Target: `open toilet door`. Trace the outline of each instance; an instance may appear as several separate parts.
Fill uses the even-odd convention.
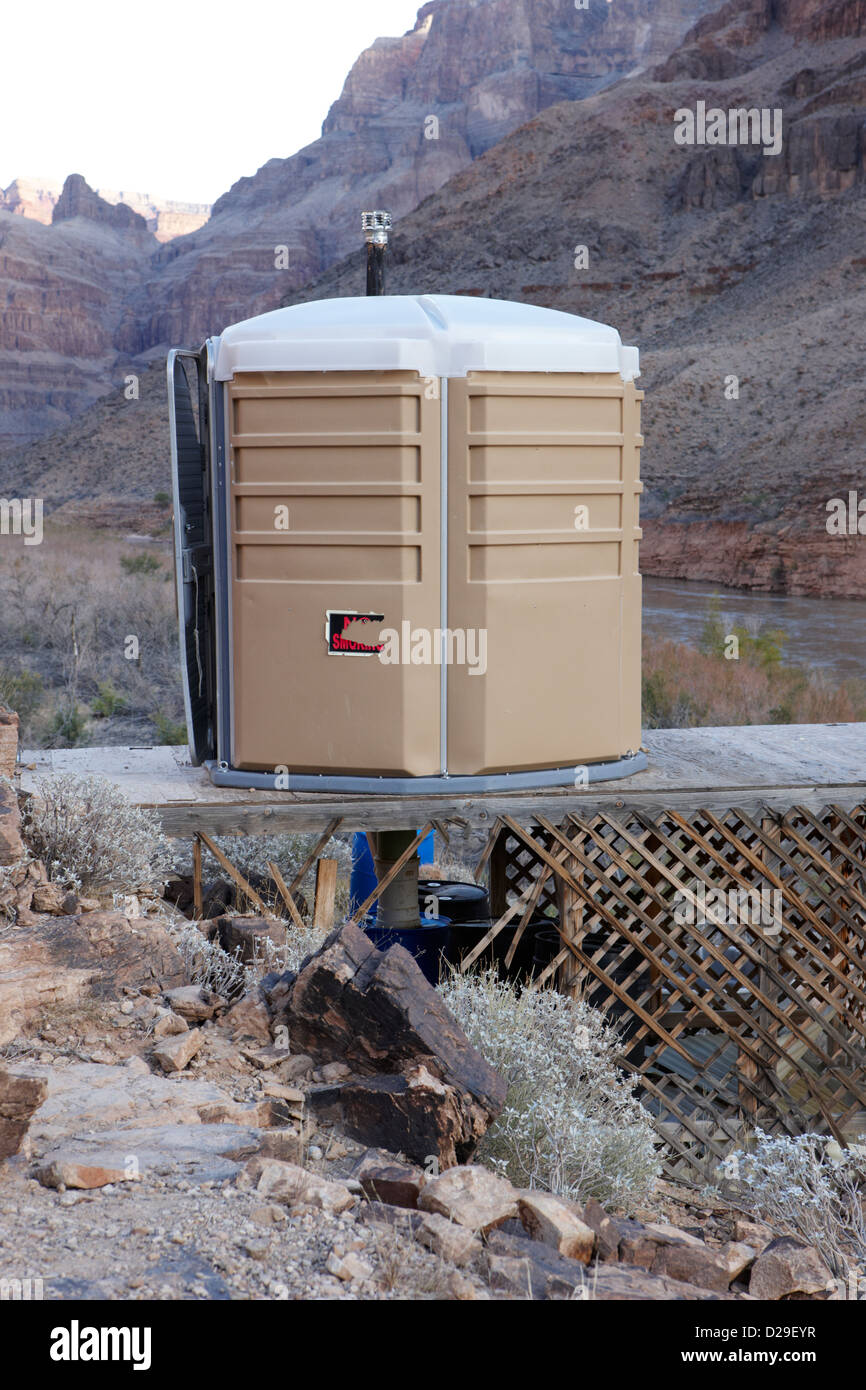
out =
[[[216,711],[214,657],[214,581],[209,448],[208,394],[206,376],[206,352],[174,350],[168,356],[168,391],[171,438],[175,575],[184,700],[191,758],[195,766],[216,755]]]

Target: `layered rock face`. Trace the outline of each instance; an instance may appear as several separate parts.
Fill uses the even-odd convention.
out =
[[[0,191],[0,209],[47,225],[51,224],[54,207],[62,191],[62,184],[52,179],[28,178],[17,178],[5,189]]]
[[[641,349],[645,408],[643,572],[745,585],[771,591],[852,597],[866,593],[866,550],[861,537],[828,533],[827,502],[863,485],[866,412],[858,382],[866,344],[863,225],[866,202],[866,131],[861,118],[866,88],[866,25],[860,1],[734,0],[695,26],[676,53],[656,67],[582,101],[551,107],[486,153],[394,229],[389,284],[391,292],[455,292],[527,300],[614,324]],[[677,145],[674,113],[701,103],[724,111],[753,108],[782,112],[782,152],[765,156],[759,145]],[[354,292],[358,268],[350,257],[296,297],[306,299]],[[589,268],[575,269],[575,247],[588,247]]]
[[[123,203],[144,218],[148,229],[160,244],[194,232],[206,222],[211,213],[211,205],[207,204],[160,199],[149,194],[119,190],[100,189],[96,191],[102,199],[111,204]]]
[[[796,593],[856,596],[866,591],[866,558],[857,537],[828,534],[826,503],[862,486],[866,416],[858,377],[866,344],[864,270],[866,0],[729,0],[728,4],[632,0],[576,11],[572,0],[435,0],[404,38],[377,41],[355,64],[318,140],[288,160],[275,159],[223,196],[200,231],[144,253],[137,222],[124,231],[80,216],[44,227],[0,211],[0,270],[12,284],[1,325],[21,346],[3,365],[0,434],[59,423],[113,380],[118,391],[69,430],[14,454],[15,475],[39,481],[43,495],[80,507],[96,493],[108,506],[167,487],[163,388],[156,371],[144,378],[135,417],[118,390],[131,355],[201,338],[277,303],[363,292],[357,215],[363,206],[389,206],[396,216],[388,279],[391,292],[459,292],[527,300],[609,322],[641,347],[645,406],[643,570]],[[782,112],[782,152],[771,156],[754,144],[680,145],[674,140],[675,112],[701,103],[723,110],[756,108]],[[274,270],[274,249],[289,246],[289,269]],[[94,236],[108,238],[104,265],[91,253]],[[589,269],[575,269],[575,247],[588,247]]]
[[[16,354],[1,360],[5,385],[0,396],[0,449],[8,449],[61,425],[120,380],[130,357],[169,345],[196,345],[228,324],[269,309],[360,243],[359,216],[363,207],[387,206],[397,218],[406,214],[504,136],[554,102],[581,98],[666,57],[697,18],[715,8],[716,0],[624,0],[579,11],[572,0],[434,0],[420,10],[415,28],[401,38],[380,38],[360,56],[324,123],[322,138],[289,158],[274,158],[219,199],[204,226],[200,207],[159,207],[145,195],[84,192],[85,186],[12,185],[0,202],[0,276],[9,308],[0,325],[0,350]],[[96,229],[125,238],[95,252],[107,271],[92,282]],[[65,321],[77,328],[74,354],[57,337],[57,306],[62,303]],[[144,218],[152,239],[145,250],[139,221],[119,209],[119,201]],[[40,239],[39,222],[49,224],[50,240]]]
[[[48,226],[7,211],[0,211],[0,280],[5,288],[0,300],[0,444],[7,448],[62,425],[105,392],[109,384],[122,385],[129,357],[117,352],[116,338],[129,285],[140,277],[157,244],[142,218],[122,205],[115,207],[100,199],[79,175],[67,179]]]
[[[322,138],[288,159],[272,159],[252,177],[242,179],[214,205],[211,219],[198,233],[171,246],[155,260],[152,275],[135,299],[119,346],[136,353],[164,342],[195,343],[233,321],[268,310],[359,243],[359,215],[363,207],[385,207],[401,218],[497,142],[552,103],[586,97],[634,70],[661,61],[698,17],[714,8],[715,0],[623,0],[578,11],[573,0],[436,0],[420,9],[415,28],[401,38],[380,39],[360,56],[324,123]],[[276,247],[288,246],[289,267],[275,270]]]

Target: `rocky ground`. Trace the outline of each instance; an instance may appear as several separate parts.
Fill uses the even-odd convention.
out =
[[[225,1001],[198,986],[178,985],[166,929],[150,919],[96,912],[40,917],[29,927],[10,924],[1,933],[0,1036],[5,1037],[0,1074],[0,1141],[10,1155],[0,1167],[0,1279],[39,1279],[46,1299],[706,1299],[826,1297],[830,1275],[813,1249],[781,1239],[724,1203],[707,1205],[692,1189],[660,1182],[653,1205],[631,1217],[516,1189],[478,1164],[438,1170],[434,1154],[425,1166],[348,1134],[332,1115],[334,1092],[359,1083],[348,1065],[277,1048],[259,991],[226,1009]],[[54,933],[52,993],[33,943],[39,929]],[[77,937],[98,938],[101,968],[56,942]],[[145,960],[139,944],[145,932],[154,946]]]
[[[116,1041],[117,1012],[105,1010],[63,1016],[75,1043],[50,1044],[38,1036],[39,1053],[20,1052],[13,1060],[14,1074],[47,1079],[47,1098],[35,1116],[24,1152],[7,1162],[0,1178],[0,1278],[42,1279],[45,1298],[172,1299],[268,1299],[484,1297],[485,1285],[472,1271],[462,1272],[413,1240],[411,1231],[375,1222],[360,1194],[335,1183],[324,1190],[337,1209],[322,1208],[317,1190],[305,1204],[271,1200],[240,1184],[245,1157],[258,1152],[269,1130],[246,1123],[207,1123],[202,1117],[216,1106],[254,1118],[263,1107],[261,1083],[232,1047],[223,1059],[215,1029],[192,1072],[170,1080],[154,1076],[140,1058],[142,1028],[133,1026],[111,1061],[82,1062],[80,1055],[107,1055],[106,1039]],[[326,1127],[307,1132],[302,1155],[307,1172],[319,1176],[345,1174],[365,1150]],[[53,1161],[70,1181],[102,1182],[91,1188],[46,1187],[44,1170]],[[123,1172],[133,1159],[141,1175],[128,1181]],[[104,1182],[112,1170],[100,1166],[119,1162],[117,1180]]]
[[[191,923],[166,901],[124,898],[124,912],[49,881],[44,865],[26,854],[15,795],[0,779],[0,1299],[23,1280],[47,1299],[203,1299],[702,1300],[822,1298],[835,1295],[830,1271],[815,1248],[757,1224],[729,1203],[677,1184],[659,1182],[649,1207],[628,1214],[521,1188],[474,1160],[478,1144],[507,1101],[507,1083],[471,1043],[410,954],[399,946],[380,953],[359,927],[346,922],[286,969],[254,968],[259,939],[274,930],[274,920],[224,915]],[[192,977],[187,935],[223,958],[229,941],[252,973],[227,973],[224,997]]]

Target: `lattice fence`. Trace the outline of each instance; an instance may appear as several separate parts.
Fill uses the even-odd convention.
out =
[[[585,820],[573,814],[559,827],[541,818],[531,833],[506,816],[493,829],[479,872],[490,861],[491,891],[498,919],[492,934],[515,920],[525,932],[537,910],[556,903],[563,947],[536,982],[581,994],[617,1022],[621,1030],[623,1063],[634,1073],[644,1102],[673,1155],[667,1171],[707,1181],[750,1126],[774,1133],[825,1132],[842,1141],[866,1130],[866,804],[849,813],[830,806],[819,815],[797,806],[784,816],[768,811],[756,819],[735,808],[720,816],[701,810],[687,817],[671,811],[652,816],[629,810]]]

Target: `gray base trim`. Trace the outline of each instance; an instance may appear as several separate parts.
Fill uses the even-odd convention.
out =
[[[648,765],[646,754],[640,752],[611,762],[573,765],[566,768],[477,776],[380,777],[371,776],[290,775],[288,791],[362,793],[387,795],[460,794],[525,790],[548,787],[575,786],[576,765],[586,772],[588,783],[611,781],[645,770]],[[211,761],[205,764],[214,785],[235,788],[274,791],[275,774],[239,770]]]

